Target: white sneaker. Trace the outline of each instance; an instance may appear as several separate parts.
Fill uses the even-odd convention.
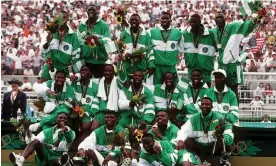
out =
[[[11,162],[12,162],[14,166],[22,166],[24,161],[25,160],[23,156],[17,155],[13,152],[11,154],[10,152],[9,158]]]
[[[36,132],[40,127],[40,123],[33,123],[35,124],[31,124],[29,127],[29,130],[32,132]]]

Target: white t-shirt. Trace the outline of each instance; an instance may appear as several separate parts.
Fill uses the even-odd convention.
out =
[[[19,88],[22,89],[26,89],[24,88],[32,89],[32,86],[30,82],[26,82],[28,83],[23,83],[23,85]]]
[[[34,75],[33,70],[31,69],[27,70],[26,68],[24,71],[24,75],[26,75],[30,76]]]
[[[20,56],[18,56],[16,61],[15,62],[15,69],[23,69],[22,64],[22,57]]]
[[[271,121],[267,121],[267,122],[262,121],[261,123],[273,123]]]

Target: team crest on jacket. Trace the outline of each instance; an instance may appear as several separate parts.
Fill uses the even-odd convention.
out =
[[[63,48],[65,51],[69,50],[69,46],[68,45],[64,45]]]
[[[89,97],[86,98],[86,103],[90,103],[91,102],[91,98]]]
[[[223,106],[223,110],[225,111],[229,111],[229,107],[227,106]]]
[[[172,43],[171,46],[172,49],[176,48],[175,47],[175,43]]]
[[[207,47],[203,47],[202,49],[203,53],[207,53],[208,52],[208,48]]]

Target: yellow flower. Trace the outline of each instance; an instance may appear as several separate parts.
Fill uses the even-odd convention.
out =
[[[123,20],[123,17],[120,15],[116,15],[116,23],[118,24],[122,24]]]

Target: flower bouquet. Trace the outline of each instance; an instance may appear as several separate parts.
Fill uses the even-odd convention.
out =
[[[145,101],[145,96],[140,94],[140,92],[137,94],[132,96],[131,101],[136,103],[136,107],[139,109],[142,109],[143,107],[143,105]]]
[[[145,53],[153,49],[151,48],[154,48],[154,45],[151,45],[144,48],[145,47],[143,47],[135,51],[132,55],[131,60],[132,58],[134,62],[138,62],[142,60],[142,59],[146,57],[146,54]]]
[[[127,12],[127,9],[125,5],[122,5],[118,7],[116,11],[114,11],[115,19],[117,20],[115,20],[117,24],[128,27],[128,22],[127,24],[125,16]]]
[[[26,137],[31,138],[31,133],[29,129],[30,123],[32,123],[28,120],[27,119],[25,115],[24,114],[22,118],[18,120],[14,118],[11,118],[10,121],[12,124],[16,129],[16,130],[19,134],[19,138],[23,141],[25,141],[25,137],[28,136]]]
[[[47,32],[52,34],[57,32],[59,29],[64,23],[63,17],[61,13],[60,14],[56,16],[53,20],[48,22],[45,28],[45,29]]]
[[[224,119],[219,119],[214,121],[212,121],[218,123],[215,128],[215,130],[212,135],[213,135],[214,138],[218,139],[223,138],[223,133],[225,129],[226,120]]]
[[[73,108],[72,114],[73,113],[75,115],[77,115],[82,118],[83,116],[84,118],[85,112],[84,108],[81,103],[77,102]]]
[[[41,98],[37,98],[39,99],[33,102],[34,106],[36,106],[38,110],[38,112],[43,112],[45,104],[45,101]]]
[[[85,40],[85,44],[91,48],[95,48],[98,44],[99,46],[99,40],[97,36],[93,35],[90,35],[86,37]]]

